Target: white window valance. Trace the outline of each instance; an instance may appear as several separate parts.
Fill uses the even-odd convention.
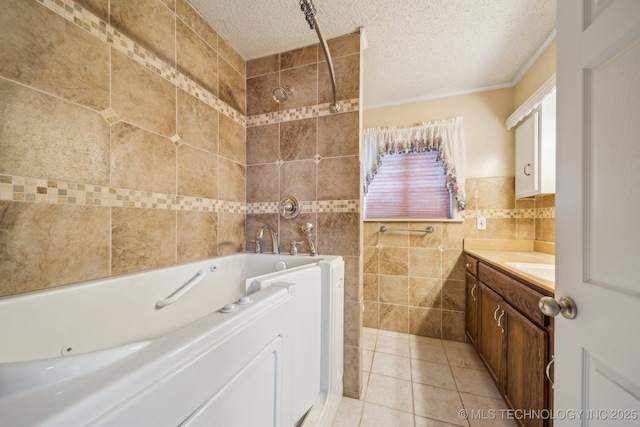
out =
[[[444,170],[446,177],[446,188],[457,200],[459,210],[464,210],[466,206],[466,198],[464,189],[465,175],[465,137],[462,117],[458,117],[430,122],[424,122],[414,127],[393,127],[364,129],[363,134],[363,160],[364,164],[363,173],[364,190],[366,194],[369,185],[374,178],[385,155],[431,151],[438,151],[438,160],[443,162]]]

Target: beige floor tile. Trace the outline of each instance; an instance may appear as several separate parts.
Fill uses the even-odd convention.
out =
[[[407,412],[411,412],[413,408],[411,382],[372,373],[369,378],[369,382],[365,399],[365,401],[378,404]]]
[[[466,421],[460,417],[460,412],[463,408],[459,395],[457,391],[450,390],[418,383],[413,383],[414,412],[417,415],[458,425],[465,426],[467,425]]]
[[[489,374],[485,371],[463,368],[452,366],[451,369],[459,391],[498,399],[502,398],[491,378]]]
[[[332,427],[358,427],[359,425],[364,403],[363,401],[346,397],[342,397],[335,417],[333,422]]]
[[[471,427],[517,427],[516,421],[509,416],[511,413],[502,399],[497,399],[465,393],[460,393],[465,410],[468,417],[468,421]]]
[[[362,335],[363,337],[363,348],[367,350],[374,350],[376,345],[377,337],[377,333],[371,332],[371,329],[367,328],[365,328]]]
[[[411,372],[410,359],[406,357],[383,353],[379,352],[375,352],[371,369],[371,373],[374,373],[389,376],[410,381],[412,379]]]
[[[443,340],[444,349],[451,366],[455,366],[480,370],[486,370],[480,359],[476,351],[471,344]]]
[[[426,337],[417,335],[409,335],[409,340],[413,342],[427,344],[443,347],[443,340],[439,338]]]
[[[411,358],[414,359],[424,360],[441,364],[450,365],[446,354],[441,342],[437,343],[431,342],[410,340]]]
[[[363,349],[362,354],[362,367],[363,371],[367,372],[371,372],[371,368],[373,359],[374,351],[365,349]]]
[[[457,390],[450,366],[423,360],[412,359],[411,364],[412,381],[420,383],[453,390]]]
[[[362,390],[360,396],[360,400],[365,400],[367,390],[369,381],[370,373],[368,372],[363,372],[362,379]]]
[[[408,340],[411,335],[406,333],[402,333],[393,331],[379,330],[378,335],[379,336],[385,336],[402,339]]]
[[[444,422],[423,417],[415,415],[415,427],[458,427],[454,424],[452,424]]]
[[[409,357],[410,351],[409,340],[407,339],[384,335],[379,334],[377,340],[376,346],[375,348],[376,352],[380,352],[384,353],[397,355],[400,356]]]
[[[405,427],[413,426],[413,414],[382,406],[366,402],[364,406],[360,427]]]

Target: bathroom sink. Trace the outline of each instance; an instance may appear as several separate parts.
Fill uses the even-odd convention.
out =
[[[543,280],[555,282],[555,264],[526,263],[520,262],[505,262],[506,265],[525,274],[533,276]]]

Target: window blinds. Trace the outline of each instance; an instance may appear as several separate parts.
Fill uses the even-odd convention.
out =
[[[438,152],[434,151],[426,152],[386,155],[383,159],[377,174],[369,186],[365,199],[365,219],[413,218],[417,219],[422,218],[446,219],[451,218],[452,195],[446,188],[446,178],[442,161],[437,161]]]

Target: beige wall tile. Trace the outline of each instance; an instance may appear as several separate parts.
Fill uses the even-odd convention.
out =
[[[8,81],[0,78],[0,173],[102,185],[109,185],[109,128],[107,122],[97,113],[59,99]]]
[[[442,311],[439,309],[435,309],[419,307],[409,307],[409,333],[429,337],[438,338],[442,338]]]
[[[449,249],[462,249],[463,245],[463,239],[468,238],[475,238],[476,234],[475,221],[474,219],[468,219],[461,223],[443,223],[441,227],[443,231],[442,247]]]
[[[294,93],[284,104],[280,105],[280,110],[285,110],[315,105],[319,104],[318,103],[317,64],[312,64],[285,70],[280,72],[280,85],[288,85],[293,89]]]
[[[287,195],[292,195],[299,200],[304,201],[316,200],[316,163],[312,160],[297,161],[285,162],[280,169],[280,199]]]
[[[359,180],[354,178],[355,174],[359,174],[360,163],[357,156],[346,157],[323,159],[318,163],[318,185],[317,189],[318,193],[318,200],[350,200],[359,199],[360,189]]]
[[[374,246],[378,245],[380,233],[379,229],[380,227],[380,223],[374,222],[363,222],[363,242],[364,246]]]
[[[178,70],[197,83],[214,95],[219,96],[218,85],[219,72],[218,67],[218,56],[216,50],[211,46],[206,43],[190,28],[178,20],[176,26],[177,66]]]
[[[359,256],[359,214],[355,213],[317,213],[317,219],[318,223],[317,228],[317,243],[318,253],[332,255],[342,255]]]
[[[282,53],[280,55],[280,70],[283,70],[311,64],[315,64],[318,60],[319,48],[318,44],[312,45]]]
[[[122,54],[114,50],[111,55],[112,73],[112,107],[121,118],[125,121],[145,129],[170,137],[176,133],[176,86]]]
[[[182,142],[207,151],[214,154],[218,154],[219,140],[218,134],[220,113],[203,102],[183,91],[178,88],[177,95],[177,133],[181,138]]]
[[[442,308],[446,310],[461,311],[465,311],[465,281],[461,280],[444,280],[442,288]]]
[[[246,152],[245,131],[244,127],[224,115],[221,114],[219,120],[220,126],[220,155],[239,163],[246,164]]]
[[[174,194],[176,189],[176,151],[175,144],[167,138],[149,132],[128,124],[121,122],[114,125],[111,130],[111,185],[119,188],[144,190],[144,191]]]
[[[455,341],[464,342],[466,338],[465,333],[465,312],[459,312],[443,310],[442,313],[442,339]]]
[[[404,333],[409,333],[408,319],[409,317],[408,306],[379,303],[379,325],[380,329]]]
[[[320,156],[325,157],[352,156],[357,156],[359,152],[359,112],[350,112],[352,113],[335,114],[318,117],[318,147],[317,151]]]
[[[555,219],[545,218],[541,218],[541,224],[542,232],[540,240],[547,242],[555,242]]]
[[[163,4],[156,0],[138,0],[134,2],[126,0],[110,0],[110,24],[115,28],[155,54],[165,62],[175,65],[175,15]]]
[[[390,230],[385,232],[380,232],[379,235],[380,244],[384,247],[390,247],[409,248],[409,232],[403,231],[398,231]],[[393,228],[408,229],[408,223],[397,222],[389,226],[389,228]]]
[[[109,106],[109,49],[107,45],[33,1],[10,0],[4,3],[0,19],[0,76],[5,77],[99,111]]]
[[[237,111],[243,114],[246,114],[246,81],[243,75],[227,62],[221,58],[218,60],[219,72],[219,98]]]
[[[515,177],[495,177],[493,178],[481,178],[476,180],[478,194],[476,209],[482,210],[485,209],[515,209]]]
[[[265,57],[254,59],[247,61],[247,78],[250,78],[267,74],[274,73],[279,71],[280,58],[280,54],[273,54]]]
[[[219,163],[218,156],[184,144],[178,147],[177,160],[177,182],[178,194],[188,196],[204,197],[214,199],[218,199],[218,179]]]
[[[376,274],[363,274],[363,296],[365,301],[379,301],[379,276]]]
[[[247,167],[247,203],[268,202],[278,202],[279,190],[279,167],[275,164],[265,164],[263,165],[253,165]]]
[[[250,127],[246,129],[246,150],[247,164],[250,165],[265,163],[272,163],[279,159],[279,140],[280,124],[271,124],[269,125]]]
[[[431,278],[409,277],[409,305],[430,308],[442,308],[442,280],[439,278]]]
[[[409,254],[409,269],[411,277],[440,278],[442,277],[442,253],[440,249],[420,248],[411,248]]]
[[[176,212],[153,209],[119,208],[111,208],[111,233],[112,237],[111,258],[111,274],[117,274],[138,271],[174,264],[176,260]]]
[[[223,185],[220,185],[218,199],[223,200],[241,202],[245,202],[246,186],[246,169],[244,165],[223,158],[219,158],[219,170],[220,180]]]
[[[342,100],[358,98],[360,90],[360,59],[359,55],[350,55],[333,60],[335,74],[337,99]],[[331,82],[326,64],[320,63],[318,71],[318,85],[319,89],[318,98],[318,103],[325,103],[333,101]]]
[[[301,228],[304,223],[309,222],[315,225],[317,222],[316,213],[302,213],[292,220],[286,220],[281,217],[279,219],[279,231],[280,247],[281,253],[290,253],[291,249],[291,245],[293,241],[300,242],[297,246],[299,254],[309,254],[310,250],[306,235],[302,232]],[[315,228],[312,232],[314,244],[316,243]],[[275,217],[273,226],[278,224],[278,218]],[[350,298],[353,300],[358,298]]]
[[[362,348],[345,345],[343,355],[343,368],[344,372],[343,381],[343,392],[345,396],[351,397],[356,399],[360,397],[362,381],[361,361],[362,357]]]
[[[213,212],[183,211],[177,211],[177,262],[182,263],[197,260],[204,259],[218,255],[218,214]]]
[[[280,123],[280,158],[285,161],[309,159],[313,159],[317,152],[317,118],[306,119]]]
[[[98,207],[23,203],[0,201],[0,233],[2,237],[0,271],[0,296],[3,296],[108,276],[109,272],[109,208]]]
[[[379,262],[380,264],[379,268],[380,274],[387,275],[391,275],[408,276],[409,272],[409,250],[406,248],[383,248],[380,249],[380,258]]]
[[[433,233],[419,232],[409,232],[409,243],[410,247],[433,248],[439,248],[442,244],[444,224],[431,223],[427,222],[412,222],[408,224],[408,228],[412,230],[426,230],[426,228],[430,226],[434,228]]]
[[[516,220],[516,239],[521,240],[535,240],[535,220],[531,218],[520,218]]]
[[[363,315],[363,323],[364,327],[373,328],[377,329],[380,327],[379,320],[379,302],[374,302],[364,301],[365,309]]]
[[[239,73],[243,80],[243,89],[245,86],[244,80],[246,79],[246,63],[240,54],[234,49],[232,45],[223,38],[219,36],[218,41],[218,52],[221,58],[225,60],[233,69]]]
[[[359,327],[360,323],[361,307],[359,302],[345,301],[344,304],[344,344],[347,345],[356,347],[360,346],[360,329]]]
[[[465,280],[465,274],[464,255],[461,250],[447,250],[443,251],[442,262],[443,269],[442,274],[442,278],[446,280]]]
[[[409,297],[409,280],[408,276],[402,276],[380,275],[379,278],[379,301],[381,302],[402,305],[408,305]]]
[[[250,116],[279,111],[279,105],[273,99],[272,94],[273,90],[280,86],[279,72],[272,73],[247,79],[247,115]]]
[[[190,4],[188,4],[187,0],[176,0],[176,13],[178,18],[180,19],[194,31],[212,48],[216,51],[218,48],[218,35],[216,31],[210,27],[210,26]]]
[[[516,239],[517,229],[517,220],[513,218],[486,218],[486,230],[480,230],[476,233],[478,238],[487,239]]]
[[[365,246],[363,249],[363,269],[364,273],[373,274],[379,274],[379,250],[377,247]]]
[[[361,280],[360,263],[360,256],[343,256],[345,263],[345,282],[344,295],[345,301],[362,301],[363,297],[363,288]]]
[[[75,0],[75,3],[79,5],[106,23],[109,22],[109,0]]]
[[[360,53],[360,36],[358,33],[354,33],[329,40],[327,42],[332,58],[339,58],[343,56],[351,55]],[[321,52],[320,55],[324,58]]]
[[[244,251],[245,247],[245,233],[244,229],[245,221],[245,215],[238,213],[219,213],[219,230],[218,234],[219,238],[218,249],[218,254],[223,255],[235,253]]]

